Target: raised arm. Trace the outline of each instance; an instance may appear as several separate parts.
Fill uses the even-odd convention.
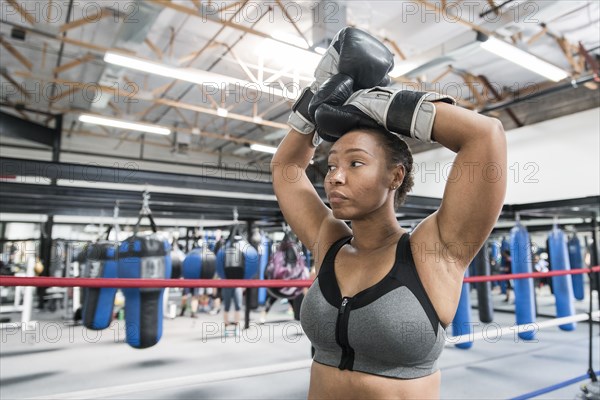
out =
[[[499,121],[455,106],[453,99],[434,93],[376,87],[355,92],[343,106],[320,105],[315,115],[316,123],[331,136],[339,136],[351,129],[380,124],[391,132],[427,142],[435,141],[458,153],[446,185],[440,209],[424,220],[415,230],[414,236],[423,237],[422,245],[435,247],[452,264],[465,268],[487,238],[497,219],[503,203],[506,187],[506,143],[503,129]]]
[[[350,232],[345,223],[334,218],[330,209],[325,206],[307,177],[305,171],[315,151],[314,146],[317,145],[314,120],[314,111],[320,103],[327,101],[336,104],[342,104],[355,90],[389,82],[387,74],[393,67],[393,54],[382,44],[367,33],[355,28],[345,28],[336,34],[314,73],[315,81],[304,90],[294,105],[288,122],[292,129],[280,144],[271,164],[274,190],[284,217],[301,241],[312,250],[318,263],[325,248],[330,244],[323,241],[334,240]]]
[[[312,146],[312,135],[304,135],[292,129],[280,144],[277,151],[272,160],[271,165],[273,187],[282,212],[285,219],[302,243],[315,252],[320,230],[323,223],[331,223],[333,219],[331,211],[322,201],[306,174],[306,169],[315,152],[315,147]]]
[[[505,198],[507,167],[507,150],[505,134],[500,121],[464,109],[441,103],[435,103],[436,115],[433,127],[433,139],[457,154],[446,184],[441,205],[435,215],[441,242],[451,256],[466,267],[489,235],[498,218]]]

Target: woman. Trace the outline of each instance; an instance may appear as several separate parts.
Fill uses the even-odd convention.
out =
[[[298,237],[314,253],[317,276],[302,305],[301,322],[316,351],[311,370],[309,398],[438,398],[441,376],[437,363],[444,341],[443,329],[452,322],[458,303],[465,270],[492,230],[503,204],[506,184],[506,141],[500,122],[441,101],[448,100],[432,94],[376,88],[357,91],[341,106],[318,108],[315,125],[327,127],[322,137],[335,140],[328,155],[328,172],[323,182],[331,209],[324,204],[304,172],[314,154],[313,140],[309,130],[291,130],[281,143],[272,161],[273,185],[284,217]],[[410,235],[398,224],[395,215],[395,200],[401,203],[413,185],[411,152],[398,134],[436,142],[457,153],[439,210],[423,220]]]

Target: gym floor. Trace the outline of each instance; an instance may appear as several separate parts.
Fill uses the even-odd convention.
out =
[[[277,302],[272,309],[264,325],[258,325],[259,313],[251,313],[251,328],[235,336],[232,332],[225,337],[222,328],[222,314],[212,316],[202,312],[196,319],[185,317],[165,319],[163,337],[156,346],[142,350],[133,349],[124,342],[124,321],[115,321],[107,331],[95,332],[60,321],[47,314],[34,316],[43,319],[32,333],[24,334],[19,330],[7,328],[1,330],[0,367],[0,399],[42,398],[71,399],[80,398],[117,399],[303,399],[307,396],[310,362],[310,343],[288,311],[288,305]],[[534,343],[515,339],[514,334],[505,335],[496,341],[477,341],[467,351],[447,345],[440,359],[442,374],[441,398],[446,399],[507,399],[586,374],[588,362],[588,323],[578,323],[576,331],[564,332],[556,327],[540,330]],[[535,398],[546,399],[573,399],[581,385],[577,383]],[[538,297],[539,314],[554,314],[553,296],[542,291]],[[496,311],[493,325],[510,326],[514,324],[514,314]],[[599,328],[595,322],[593,341],[594,367],[598,369]],[[513,305],[503,302],[504,295],[494,294],[495,309],[512,309]],[[577,303],[577,313],[588,312],[588,299]],[[476,292],[472,290],[472,299],[476,300]]]

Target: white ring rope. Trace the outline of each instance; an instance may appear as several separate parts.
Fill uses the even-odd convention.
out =
[[[459,336],[446,337],[446,345],[454,345],[462,343],[473,342],[479,340],[488,340],[491,342],[496,342],[504,335],[510,333],[516,334],[531,331],[536,331],[542,329],[561,325],[569,323],[590,320],[590,315],[587,313],[580,313],[572,316],[557,318],[551,320],[510,326],[499,329],[498,324],[490,324],[486,326],[480,331],[475,333],[471,333]],[[600,318],[600,311],[595,311],[591,313],[591,319]]]

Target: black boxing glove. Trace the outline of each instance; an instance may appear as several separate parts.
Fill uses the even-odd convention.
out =
[[[321,85],[319,90],[315,93],[310,102],[308,108],[308,113],[312,121],[314,121],[315,113],[318,107],[324,103],[335,106],[340,106],[344,104],[353,93],[354,80],[350,76],[340,73],[329,78]]]
[[[410,137],[426,142],[432,142],[431,135],[436,109],[432,102],[441,101],[455,105],[455,100],[451,97],[432,92],[421,92],[380,87],[356,91],[342,106],[323,103],[316,109],[315,118],[319,135],[323,138],[334,138],[333,142],[347,132],[354,129],[382,126],[390,132]]]
[[[303,90],[300,96],[293,106],[289,119],[288,124],[297,131],[304,134],[310,134],[314,132],[315,128],[314,120],[308,111],[309,105],[314,95],[325,81],[338,73],[342,73],[349,76],[354,80],[353,89],[356,90],[377,85],[385,85],[391,81],[387,74],[393,67],[393,54],[379,41],[367,33],[355,28],[349,27],[343,29],[338,32],[316,68],[314,73],[315,81],[308,87]]]

